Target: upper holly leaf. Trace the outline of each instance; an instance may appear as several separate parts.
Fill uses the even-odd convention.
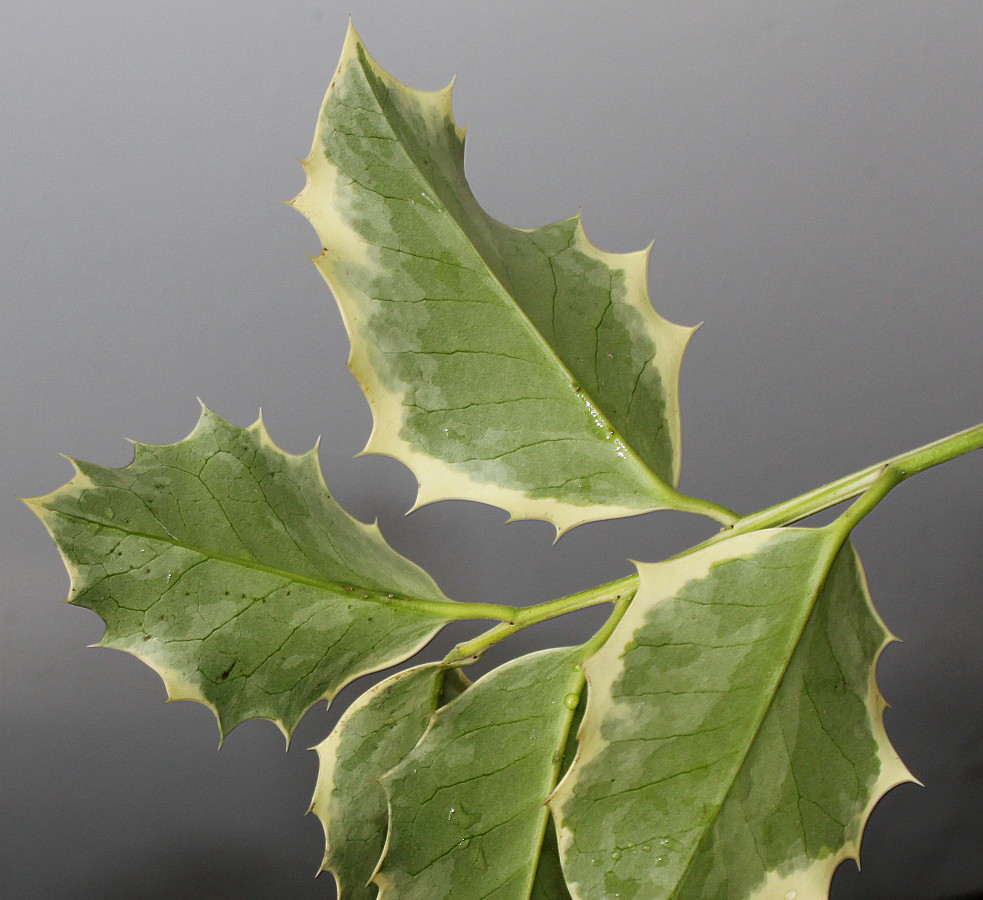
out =
[[[325,250],[314,260],[338,301],[353,344],[349,364],[368,396],[376,424],[365,450],[393,456],[412,468],[420,484],[417,505],[446,498],[472,499],[505,508],[513,518],[545,518],[562,531],[581,523],[669,507],[730,521],[727,510],[676,492],[679,465],[678,370],[691,331],[657,316],[647,297],[646,253],[608,254],[589,244],[578,216],[533,230],[518,230],[494,220],[479,207],[466,181],[463,166],[464,132],[453,122],[449,88],[431,93],[410,89],[379,68],[351,29],[324,102],[310,155],[304,162],[307,184],[293,203],[314,224]]]
[[[387,667],[411,656],[453,615],[454,607],[424,571],[389,548],[376,527],[353,520],[329,495],[314,450],[300,455],[287,454],[272,443],[261,421],[242,430],[205,409],[189,437],[172,445],[135,444],[134,461],[118,470],[76,461],[74,478],[52,494],[27,501],[48,529],[61,552],[71,577],[70,602],[97,611],[107,626],[100,645],[127,651],[143,660],[163,677],[170,699],[197,700],[213,709],[223,734],[245,718],[269,718],[288,735],[307,708],[360,675]]]

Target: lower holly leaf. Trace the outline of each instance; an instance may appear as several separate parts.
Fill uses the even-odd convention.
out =
[[[427,732],[408,756],[382,779],[389,800],[390,824],[387,847],[374,880],[380,887],[379,900],[432,900],[451,896],[457,900],[566,900],[567,895],[550,830],[545,802],[557,781],[584,679],[573,649],[567,648],[543,651],[518,658],[489,673],[435,715]]]
[[[326,849],[322,869],[333,872],[340,900],[374,900],[379,889],[369,882],[384,848],[388,822],[387,799],[379,779],[405,758],[423,734],[440,703],[462,692],[467,682],[457,669],[447,669],[438,664],[429,664],[399,672],[366,691],[345,712],[328,738],[316,747],[320,762],[318,782],[311,808],[321,821],[325,831]]]
[[[529,900],[571,900],[563,874],[560,862],[556,834],[552,817],[548,817],[540,856]]]
[[[821,529],[779,529],[745,534],[665,563],[639,566],[640,585],[634,601],[604,647],[584,664],[590,688],[577,757],[552,798],[564,870],[573,898],[619,897],[623,900],[741,900],[826,899],[833,871],[842,859],[857,856],[862,827],[881,794],[910,777],[889,744],[881,723],[884,704],[873,679],[877,656],[891,638],[870,603],[862,571],[842,525],[838,522]]]
[[[388,667],[411,656],[453,617],[454,607],[424,571],[389,548],[376,527],[353,520],[332,498],[324,484],[315,450],[296,456],[275,447],[261,422],[242,430],[205,409],[189,437],[172,445],[136,444],[133,462],[118,470],[75,461],[76,475],[52,494],[26,501],[44,523],[61,552],[71,577],[70,602],[97,611],[107,626],[100,645],[127,651],[144,661],[162,676],[170,699],[194,699],[213,709],[223,734],[248,717],[268,718],[288,734],[314,701],[330,698],[346,683],[363,674]]]

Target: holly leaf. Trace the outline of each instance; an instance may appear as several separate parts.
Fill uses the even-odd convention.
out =
[[[716,505],[682,495],[676,489],[679,468],[678,371],[692,329],[671,324],[655,314],[647,294],[647,251],[617,255],[600,251],[587,240],[579,216],[528,231],[498,223],[480,208],[466,181],[463,166],[464,131],[453,122],[450,88],[431,93],[408,89],[377,65],[351,29],[322,107],[312,149],[304,164],[308,182],[293,204],[313,223],[325,250],[314,260],[339,303],[352,343],[349,364],[368,397],[375,427],[364,451],[394,456],[412,469],[420,483],[417,505],[448,498],[472,499],[504,508],[515,518],[545,518],[561,532],[580,523],[667,508],[692,511],[730,522],[732,515]]]
[[[381,780],[389,800],[390,827],[385,853],[373,881],[380,886],[379,900],[431,900],[438,897],[453,897],[457,900],[566,900],[567,896],[545,802],[556,784],[584,679],[573,649],[561,648],[526,655],[495,669],[434,715],[426,733],[409,754]]]
[[[377,527],[354,520],[333,499],[324,484],[315,449],[298,456],[275,447],[261,421],[243,430],[205,409],[189,437],[172,445],[135,444],[133,462],[115,470],[73,460],[76,476],[52,494],[26,501],[46,526],[62,554],[71,578],[69,602],[97,611],[107,627],[98,645],[131,652],[163,678],[170,699],[198,700],[214,711],[222,735],[247,718],[269,718],[288,736],[306,710],[319,699],[329,699],[352,678],[399,663],[420,649],[453,615],[453,606],[425,572],[387,546]]]
[[[547,822],[540,855],[529,900],[571,900],[561,866],[556,834],[552,817],[550,817]]]
[[[311,808],[324,826],[326,847],[322,868],[333,873],[341,900],[374,900],[379,890],[369,882],[384,849],[388,823],[387,799],[379,779],[408,755],[425,731],[437,707],[463,692],[467,682],[457,669],[447,669],[437,664],[429,664],[399,672],[371,688],[354,701],[325,740],[315,748],[320,760],[319,776]]]
[[[887,789],[910,778],[885,736],[881,717],[885,705],[873,679],[877,657],[891,638],[871,605],[858,560],[839,522],[822,529],[776,529],[742,535],[668,562],[641,566],[638,594],[605,646],[584,664],[590,688],[575,761],[552,797],[564,871],[574,899],[616,896],[638,900],[707,898],[819,900],[826,897],[833,872],[842,859],[857,856],[861,832],[873,806]]]

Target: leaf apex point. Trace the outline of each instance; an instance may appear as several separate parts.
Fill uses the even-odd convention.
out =
[[[348,23],[341,56],[343,62],[348,56],[352,55],[359,46],[364,48],[364,44],[354,26],[352,18],[350,16]],[[339,63],[339,72],[341,67]]]

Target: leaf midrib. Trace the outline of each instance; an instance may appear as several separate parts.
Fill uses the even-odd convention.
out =
[[[749,739],[724,793],[712,816],[708,817],[703,829],[702,836],[695,843],[681,871],[681,875],[667,900],[676,900],[689,875],[693,861],[704,847],[720,814],[732,793],[749,755],[756,744],[765,721],[774,706],[775,700],[784,682],[792,661],[798,650],[805,630],[812,618],[818,600],[823,588],[828,580],[829,573],[846,541],[842,541],[821,569],[810,593],[811,599],[805,607],[805,612],[795,633],[784,662],[777,674]]]
[[[215,550],[207,549],[167,536],[123,528],[118,524],[71,513],[45,506],[49,513],[71,520],[90,524],[132,537],[164,544],[198,554],[205,558],[274,576],[295,584],[308,586],[347,599],[374,603],[397,610],[410,611],[437,617],[452,618],[434,610],[435,606],[457,604],[449,599],[442,601],[411,597],[388,597],[375,589],[344,582],[337,582],[305,575],[276,567],[260,561],[247,559]]]
[[[596,399],[586,392],[542,332],[536,327],[475,244],[464,225],[445,202],[441,192],[398,137],[401,132],[397,126],[405,123],[399,118],[389,115],[396,112],[392,104],[386,104],[377,92],[373,77],[366,75],[365,79],[377,103],[379,110],[397,137],[396,143],[410,164],[441,201],[441,207],[466,243],[472,250],[484,269],[518,316],[520,321],[536,343],[546,350],[548,355],[556,364],[571,384],[581,388],[577,396],[589,399],[596,414],[603,422],[605,432],[616,436],[628,452],[632,460],[645,476],[654,482],[658,489],[657,495],[649,498],[655,502],[661,502],[658,493],[676,494],[675,486],[662,480],[640,457],[632,444],[611,422]],[[360,42],[359,66],[363,67],[362,55],[373,66],[374,62]],[[382,74],[370,73],[382,82],[387,74],[381,67],[374,66]],[[485,213],[471,193],[471,197],[480,211]]]

